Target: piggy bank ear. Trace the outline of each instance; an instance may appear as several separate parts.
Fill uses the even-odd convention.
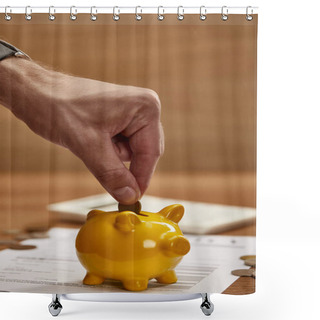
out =
[[[87,220],[91,219],[93,217],[102,213],[106,213],[104,211],[100,210],[91,210],[87,215]]]
[[[115,228],[123,232],[130,232],[135,229],[135,227],[136,225],[141,223],[140,219],[138,217],[135,213],[128,211],[118,212],[114,223]]]
[[[164,216],[170,220],[176,223],[178,223],[182,218],[184,214],[184,208],[182,205],[178,204],[174,204],[166,207],[162,209],[159,213],[160,214]]]

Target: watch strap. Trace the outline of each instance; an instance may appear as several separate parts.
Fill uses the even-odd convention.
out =
[[[4,59],[12,56],[25,58],[30,59],[30,57],[20,50],[12,45],[2,40],[0,40],[0,61]]]

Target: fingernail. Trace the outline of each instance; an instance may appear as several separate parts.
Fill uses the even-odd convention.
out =
[[[126,204],[132,204],[137,201],[137,200],[139,197],[137,193],[133,188],[127,186],[114,190],[113,193],[114,197],[121,203]]]

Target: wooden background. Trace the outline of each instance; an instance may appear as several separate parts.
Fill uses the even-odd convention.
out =
[[[193,174],[220,176],[226,172],[222,196],[210,198],[206,200],[228,204],[228,185],[233,189],[230,204],[255,206],[256,134],[257,15],[251,22],[247,22],[244,15],[230,15],[227,22],[222,21],[219,15],[210,15],[205,22],[201,22],[198,15],[188,16],[180,23],[174,15],[168,16],[160,23],[155,15],[143,16],[142,21],[137,22],[132,15],[122,15],[119,22],[114,22],[110,16],[99,16],[97,22],[92,22],[87,15],[78,15],[77,21],[70,21],[69,15],[60,15],[52,23],[45,14],[33,15],[32,21],[26,21],[23,15],[14,15],[10,23],[0,18],[0,38],[13,44],[31,56],[33,60],[59,71],[79,76],[115,83],[151,88],[159,94],[162,105],[162,121],[165,133],[165,153],[158,165],[155,175],[162,176],[179,173],[186,174],[191,178],[182,181],[185,185],[193,183]],[[62,186],[55,177],[72,172],[74,177],[90,179],[91,192],[85,188],[87,194],[72,193],[74,197],[104,191],[90,175],[82,162],[67,150],[49,143],[33,133],[20,121],[14,118],[7,109],[0,107],[0,171],[3,175],[0,200],[8,212],[18,211],[22,214],[36,203],[46,204],[53,201],[67,200],[67,193],[58,192]],[[48,176],[41,187],[41,194],[49,194],[40,201],[36,194],[30,195],[28,206],[15,207],[17,197],[27,190],[28,181],[22,186],[15,177],[21,173],[39,174]],[[243,186],[249,186],[250,199],[242,200]],[[79,190],[78,183],[76,178],[68,184],[70,189]],[[162,178],[161,187],[166,190],[165,182]],[[191,199],[192,194],[185,197]]]

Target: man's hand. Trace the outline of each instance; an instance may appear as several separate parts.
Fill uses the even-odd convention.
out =
[[[108,192],[119,202],[125,204],[131,204],[138,200],[146,190],[158,160],[164,150],[163,133],[160,121],[160,102],[156,93],[152,90],[135,87],[117,85],[89,79],[75,77],[45,69],[31,61],[15,58],[9,58],[0,62],[0,103],[12,110],[15,115],[22,120],[36,133],[48,140],[67,148],[80,158]],[[123,162],[131,161],[129,171]]]

